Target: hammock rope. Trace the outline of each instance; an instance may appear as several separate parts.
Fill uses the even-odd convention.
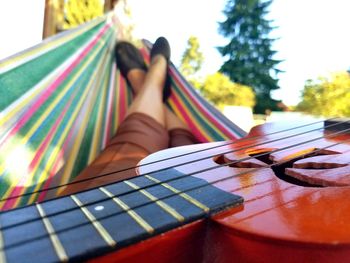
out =
[[[121,36],[122,27],[111,12],[103,17],[71,30],[59,34],[44,41],[38,45],[0,62],[0,200],[70,182],[90,163],[95,159],[114,134],[125,115],[128,107],[132,101],[132,93],[125,80],[120,74],[114,58],[114,45]],[[167,103],[170,109],[189,125],[194,135],[202,142],[238,139],[244,136],[245,132],[231,122],[195,91],[181,75],[173,65],[170,65],[170,74],[172,81],[172,94]],[[55,193],[41,192],[18,199],[10,199],[0,204],[0,209],[5,210],[54,197]],[[140,49],[145,58],[145,62],[149,62],[149,43],[145,42]]]

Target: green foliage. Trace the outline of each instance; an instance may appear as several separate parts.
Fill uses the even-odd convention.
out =
[[[297,110],[303,111],[309,113],[316,115],[330,116],[349,117],[350,115],[350,73],[346,72],[339,72],[333,74],[329,77],[321,77],[316,80],[308,80],[305,85],[304,89],[302,92],[302,100],[297,106]]]
[[[192,36],[188,39],[187,46],[187,47],[182,57],[181,61],[180,70],[183,75],[188,78],[194,78],[194,75],[199,71],[204,60],[203,54],[200,50],[200,45],[197,37],[193,36]]]
[[[104,12],[104,1],[100,0],[84,0],[86,1],[78,0],[66,0],[64,4],[64,13],[65,21],[63,25],[63,29],[69,29],[91,20],[99,16],[102,16]]]
[[[254,108],[254,112],[261,114],[267,114],[268,112],[275,111],[281,111],[287,108],[286,107],[280,100],[275,100],[270,97],[270,95],[264,94],[258,94],[257,93],[256,98],[257,103]]]
[[[234,83],[226,76],[220,72],[207,76],[203,84],[200,89],[200,91],[207,99],[220,108],[225,105],[232,105],[253,107],[255,104],[255,95],[253,91],[250,87]]]
[[[276,67],[281,61],[273,59],[276,51],[272,50],[271,46],[275,39],[270,38],[269,34],[273,29],[271,22],[265,18],[269,7],[272,1],[254,0],[228,0],[224,13],[227,19],[219,24],[219,32],[231,41],[225,46],[218,48],[219,52],[227,59],[220,69],[220,71],[228,75],[233,82],[240,83],[252,87],[257,95],[257,104],[254,110],[259,113],[264,113],[266,109],[276,108],[276,102],[271,97],[270,92],[279,88],[278,83],[277,75],[280,71]]]

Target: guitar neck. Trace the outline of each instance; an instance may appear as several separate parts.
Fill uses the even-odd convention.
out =
[[[172,169],[139,177],[95,189],[29,206],[0,213],[0,220],[1,229],[0,234],[1,245],[0,262],[49,262],[73,260],[84,260],[113,251],[204,217],[230,207],[238,205],[244,201],[241,197],[225,192],[209,184],[201,179],[184,175]]]

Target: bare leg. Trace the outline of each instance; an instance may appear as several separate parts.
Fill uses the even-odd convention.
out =
[[[133,69],[129,71],[127,75],[128,80],[131,85],[134,92],[137,95],[142,88],[143,87],[146,75],[146,71],[139,69]]]
[[[181,120],[170,110],[164,105],[165,116],[166,120],[166,126],[167,130],[180,129],[190,130],[186,123],[185,123]]]
[[[142,88],[143,88],[146,76],[146,72],[140,69],[133,69],[128,72],[128,73],[127,77],[135,93],[138,95]],[[178,129],[178,128],[182,129],[189,130],[189,128],[186,123],[185,123],[181,120],[170,110],[163,104],[163,109],[165,113],[165,123],[167,130]]]
[[[165,58],[161,55],[157,55],[152,59],[151,64],[147,73],[145,77],[143,86],[137,95],[135,99],[129,108],[128,115],[138,112],[139,113],[143,113],[155,119],[159,123],[165,127],[165,114],[163,108],[163,103],[162,99],[163,93],[163,88],[165,81],[166,76],[167,62]],[[130,79],[128,80],[133,83]]]
[[[142,88],[143,88],[146,75],[146,72],[142,70],[138,69],[134,69],[129,72],[127,76],[130,83],[135,93],[138,95]],[[170,130],[179,128],[187,130],[189,130],[189,128],[186,123],[185,123],[181,120],[170,110],[163,104],[163,109],[165,113],[165,123],[167,130]]]
[[[168,131],[169,137],[169,148],[187,145],[195,144],[199,142],[193,134],[191,130],[189,128],[186,123],[181,120],[172,112],[167,108],[165,108],[166,120],[166,127]]]

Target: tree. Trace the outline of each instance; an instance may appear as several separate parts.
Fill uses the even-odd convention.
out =
[[[198,38],[194,36],[190,36],[190,37],[187,42],[187,47],[182,57],[181,61],[180,70],[183,75],[187,78],[190,83],[196,87],[198,87],[198,79],[197,81],[195,75],[201,68],[202,64],[204,60],[203,54],[200,50],[200,46]]]
[[[220,108],[225,105],[232,105],[253,107],[255,104],[255,95],[253,91],[250,87],[234,83],[226,76],[224,74],[217,72],[217,73],[207,76],[203,84],[200,89],[200,91],[207,99]]]
[[[100,0],[87,0],[83,1],[79,0],[68,0],[64,2],[64,16],[65,20],[63,24],[63,29],[68,29],[84,23],[104,14],[104,1]]]
[[[298,104],[296,109],[302,111],[316,115],[331,116],[350,117],[350,73],[346,72],[338,72],[332,74],[328,77],[321,77],[315,80],[308,80],[305,85],[304,89],[302,92],[302,101]]]
[[[277,76],[280,70],[275,67],[282,61],[273,59],[276,52],[271,47],[275,39],[270,38],[269,35],[273,28],[270,21],[265,18],[269,7],[272,1],[256,0],[228,0],[224,12],[227,19],[219,24],[219,32],[231,41],[225,46],[218,48],[219,52],[227,59],[222,66],[220,71],[228,75],[232,81],[252,87],[256,93],[257,97],[257,104],[255,108],[255,112],[262,113],[267,109],[276,110],[278,101],[272,100],[270,92],[279,88]]]

